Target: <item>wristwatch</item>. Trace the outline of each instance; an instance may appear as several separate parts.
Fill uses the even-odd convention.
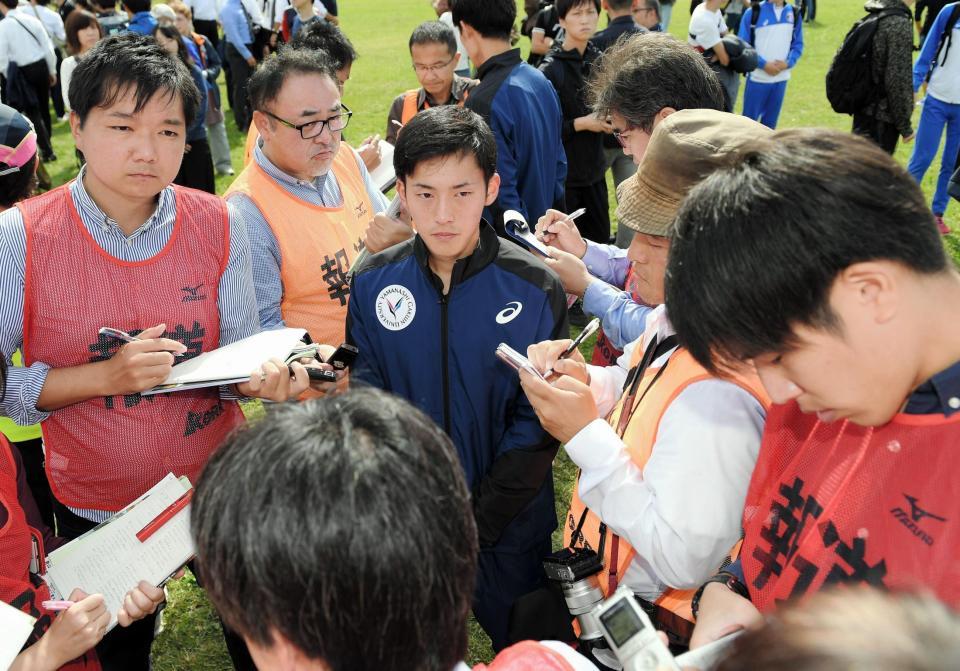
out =
[[[740,596],[749,600],[749,593],[746,587],[737,576],[729,572],[721,571],[710,578],[698,588],[694,595],[691,604],[691,608],[694,619],[696,619],[698,614],[700,601],[706,586],[712,583],[722,583],[729,589]]]

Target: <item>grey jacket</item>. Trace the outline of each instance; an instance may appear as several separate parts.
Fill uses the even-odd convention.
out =
[[[872,75],[873,81],[883,91],[878,101],[864,109],[863,113],[894,125],[902,137],[913,134],[911,119],[914,106],[912,82],[913,28],[908,6],[901,0],[867,0],[864,7],[867,12],[874,12],[897,7],[903,8],[907,13],[902,16],[889,16],[883,19],[878,27],[873,46]]]

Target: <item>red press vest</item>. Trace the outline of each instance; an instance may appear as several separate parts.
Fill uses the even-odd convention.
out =
[[[960,607],[960,457],[960,415],[899,415],[882,427],[862,427],[846,421],[820,423],[815,416],[802,413],[796,403],[774,407],[768,416],[762,446],[745,505],[742,563],[753,603],[764,613],[776,608],[781,601],[839,583],[933,590],[942,601]]]
[[[164,336],[184,343],[190,357],[219,347],[218,285],[229,256],[229,228],[225,204],[219,198],[194,190],[174,187],[177,217],[169,241],[157,255],[143,262],[118,261],[99,247],[82,223],[72,201],[67,185],[19,204],[26,228],[26,256],[23,351],[27,366],[39,360],[54,368],[69,367],[110,359],[123,343],[97,333],[100,327],[108,326],[134,333],[162,322],[168,326]],[[155,396],[130,395],[95,398],[54,411],[42,424],[49,482],[58,500],[68,506],[113,511],[126,506],[169,472],[195,480],[209,455],[243,418],[237,403],[221,401],[216,387]]]
[[[633,463],[642,471],[655,447],[660,421],[671,403],[684,389],[697,382],[714,378],[685,350],[679,347],[671,354],[667,368],[651,386],[660,369],[652,366],[645,371],[632,406],[625,409],[626,392],[609,417],[610,426],[617,427],[622,412],[632,413],[622,438]],[[655,601],[660,608],[657,614],[658,626],[673,633],[680,638],[688,638],[692,628],[691,602],[695,590],[668,589]],[[622,580],[636,552],[627,542],[608,529],[604,550],[604,570],[599,576],[600,587],[606,597],[611,595]],[[581,530],[582,538],[576,543],[599,551],[601,519],[586,508],[575,486],[564,530],[564,545],[570,547],[573,534],[585,510],[587,514]],[[754,396],[765,407],[769,402],[757,377],[752,375],[730,380]],[[645,349],[638,345],[634,350],[631,362],[631,370],[639,364]],[[735,546],[731,553],[735,557]]]
[[[27,641],[26,646],[34,645],[51,625],[56,614],[42,608],[42,602],[50,598],[49,589],[40,577],[30,573],[33,539],[37,541],[42,557],[43,539],[40,533],[29,526],[18,498],[16,466],[7,440],[0,435],[0,509],[6,510],[7,518],[0,530],[0,600],[37,619],[33,632]],[[93,650],[59,668],[70,671],[99,671],[100,666]]]

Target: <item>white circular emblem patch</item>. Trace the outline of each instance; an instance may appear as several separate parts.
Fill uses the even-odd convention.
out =
[[[375,307],[377,318],[382,325],[389,330],[396,331],[404,329],[413,321],[416,311],[416,306],[414,298],[409,290],[401,285],[389,285],[380,292],[376,300]]]

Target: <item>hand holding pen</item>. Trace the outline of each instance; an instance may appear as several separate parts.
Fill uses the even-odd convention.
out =
[[[132,336],[125,332],[107,327],[100,329],[100,334],[121,340],[126,343],[111,358],[101,363],[105,372],[102,391],[102,396],[123,395],[141,392],[163,382],[169,375],[177,355],[182,355],[187,351],[187,347],[178,341],[161,337],[166,329],[166,324],[159,324],[141,332],[138,336]]]
[[[549,209],[536,223],[536,236],[545,243],[576,256],[581,259],[586,251],[586,244],[573,221],[586,212],[585,208],[581,208],[568,215],[557,210]]]
[[[549,381],[555,380],[557,376],[564,375],[570,376],[586,384],[589,382],[585,360],[579,351],[579,346],[598,330],[600,326],[599,318],[594,318],[581,332],[574,340],[566,340],[546,341],[529,346],[527,350],[527,357],[536,369]]]

